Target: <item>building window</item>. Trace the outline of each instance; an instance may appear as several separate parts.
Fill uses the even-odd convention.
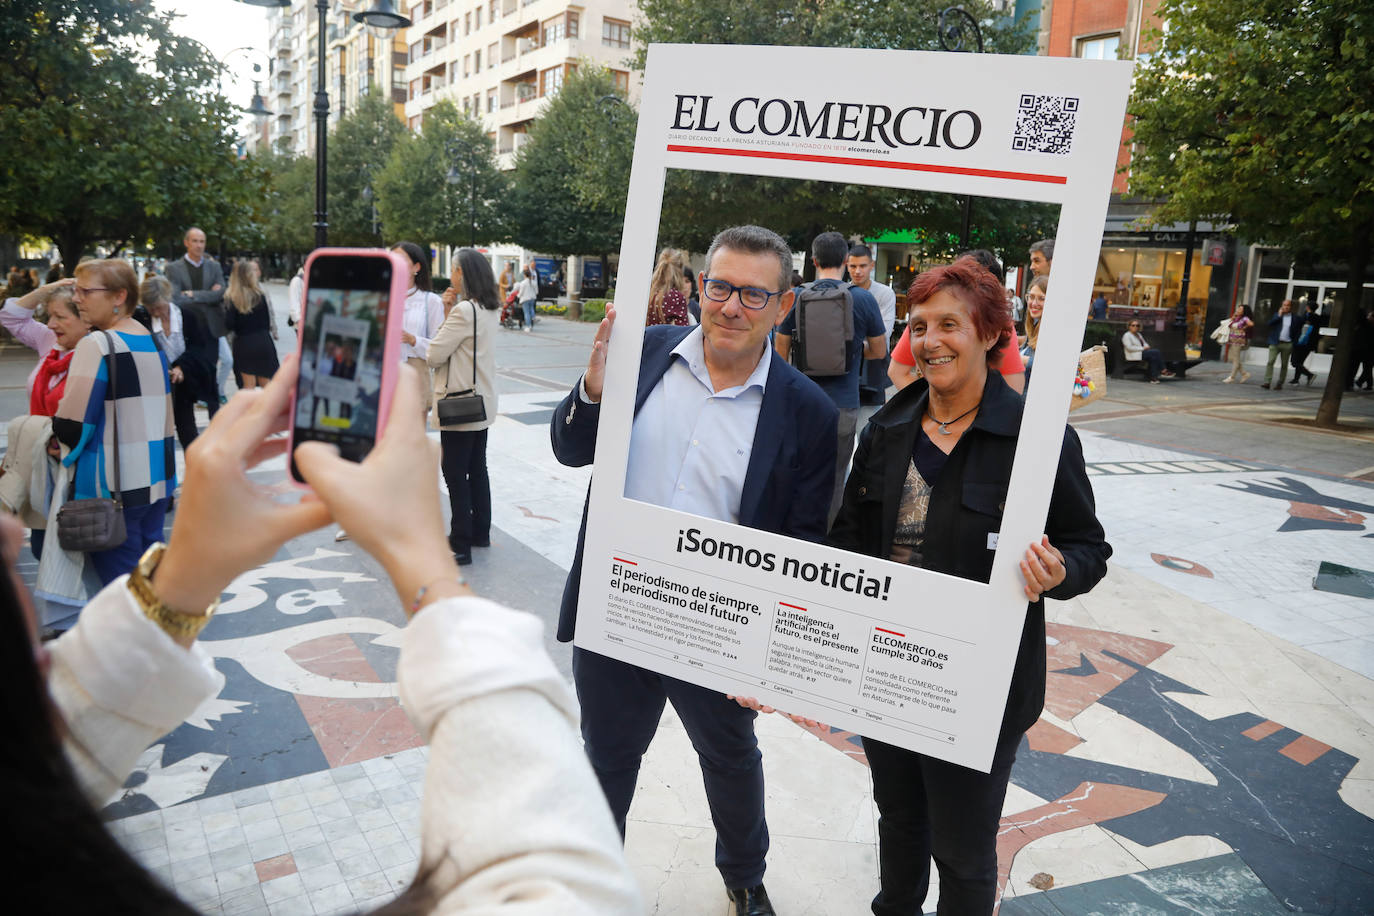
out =
[[[498,61],[498,43],[494,42],[488,46],[487,53],[488,69],[494,68]]]
[[[575,12],[570,11],[567,15],[567,34],[569,38],[574,38],[578,37],[579,15]]]
[[[561,40],[566,37],[566,23],[564,17],[560,17],[546,21],[543,25],[543,45],[547,46]]]
[[[471,55],[464,55],[463,62],[463,75],[465,78],[469,76],[470,72],[470,65]]]
[[[464,22],[464,35],[469,34],[471,30],[471,22],[472,16],[471,12],[465,13]]]
[[[479,72],[482,68],[482,50],[478,50],[474,52],[474,72]]]
[[[474,12],[474,28],[480,30],[482,22],[482,7],[478,6]]]
[[[1106,60],[1117,60],[1120,37],[1119,33],[1087,39],[1080,39],[1078,45],[1078,57],[1085,59]]]
[[[486,111],[489,113],[495,112],[496,108],[497,94],[497,89],[491,89],[487,91],[486,102]]]
[[[495,22],[499,17],[499,13],[498,0],[490,0],[488,11],[488,18],[489,22]]]
[[[610,47],[628,49],[630,45],[630,23],[609,18],[603,18],[602,44]]]
[[[540,72],[539,96],[550,96],[556,93],[563,83],[563,66],[557,66]]]
[[[629,91],[629,73],[625,71],[611,69],[610,71],[613,78],[615,89],[624,95],[628,95]]]

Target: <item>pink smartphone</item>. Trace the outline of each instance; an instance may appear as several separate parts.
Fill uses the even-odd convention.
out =
[[[386,423],[399,365],[400,336],[408,276],[407,263],[400,253],[379,249],[324,248],[315,250],[306,260],[304,296],[298,328],[299,375],[290,406],[290,470],[293,481],[303,483],[294,459],[295,449],[301,442],[316,441],[334,444],[345,459],[360,462],[369,454]]]

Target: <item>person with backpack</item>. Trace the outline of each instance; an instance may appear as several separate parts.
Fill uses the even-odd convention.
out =
[[[839,232],[826,232],[816,237],[811,248],[817,279],[794,290],[794,305],[778,328],[774,344],[779,355],[817,383],[839,410],[835,484],[828,518],[833,521],[842,500],[846,472],[854,447],[860,403],[859,384],[865,360],[881,359],[887,355],[887,335],[878,302],[867,290],[842,280],[850,245]]]

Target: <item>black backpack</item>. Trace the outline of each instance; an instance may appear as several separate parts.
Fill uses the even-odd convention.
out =
[[[796,330],[791,351],[793,363],[798,370],[812,378],[844,376],[852,369],[854,330],[853,301],[849,283],[843,282],[838,285],[817,289],[811,282],[799,288],[794,305]]]

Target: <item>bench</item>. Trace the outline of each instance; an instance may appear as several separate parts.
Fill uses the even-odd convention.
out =
[[[1160,351],[1166,369],[1172,370],[1176,379],[1184,379],[1188,369],[1204,361],[1199,358],[1190,358],[1186,355],[1185,342],[1185,330],[1181,328],[1167,328],[1163,331],[1146,332],[1146,338],[1150,345]],[[1122,379],[1129,373],[1139,373],[1143,380],[1146,372],[1146,363],[1142,360],[1126,360],[1121,336],[1126,330],[1126,322],[1110,322],[1120,328],[1101,341],[1107,348],[1106,360],[1108,373],[1111,378]],[[1098,325],[1108,323],[1097,321]]]

